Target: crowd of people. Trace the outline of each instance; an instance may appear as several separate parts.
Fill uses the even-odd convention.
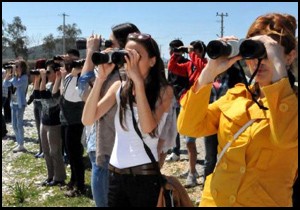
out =
[[[69,49],[66,54],[47,59],[40,58],[36,61],[35,70],[29,70],[26,61],[18,59],[2,65],[2,107],[9,102],[11,110],[11,121],[17,145],[13,150],[14,153],[27,151],[24,139],[24,112],[27,106],[33,102],[35,121],[38,135],[39,151],[34,157],[45,159],[47,171],[46,179],[40,183],[43,187],[66,186],[64,194],[69,197],[86,195],[85,170],[83,158],[85,149],[92,165],[91,186],[93,198],[96,207],[114,207],[131,206],[135,207],[156,206],[161,185],[157,167],[162,168],[165,161],[171,163],[180,160],[180,136],[184,136],[189,158],[187,169],[180,177],[186,179],[185,188],[198,187],[197,178],[202,175],[204,179],[200,206],[298,206],[298,94],[292,67],[296,57],[297,40],[295,34],[297,26],[295,17],[287,14],[269,13],[258,17],[250,27],[245,37],[254,46],[262,46],[258,56],[258,47],[246,46],[247,54],[242,52],[231,57],[226,54],[216,57],[207,57],[208,46],[202,40],[192,40],[188,46],[179,39],[170,40],[170,59],[165,67],[157,43],[151,35],[140,31],[138,27],[132,23],[122,23],[112,27],[110,36],[104,46],[100,45],[102,38],[99,34],[93,34],[87,38],[85,46],[86,56],[81,60],[79,49]],[[197,153],[196,141],[202,136],[205,148],[204,175],[196,171]],[[29,71],[34,89],[26,101],[29,78]],[[233,35],[219,39],[226,44],[239,39]],[[6,116],[2,115],[2,138],[6,137]],[[66,183],[66,164],[71,164],[70,182]],[[83,135],[86,140],[86,149],[81,141]],[[154,160],[149,159],[148,152],[153,154]],[[147,145],[150,151],[146,150],[143,143]]]

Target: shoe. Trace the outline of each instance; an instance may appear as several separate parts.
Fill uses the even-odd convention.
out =
[[[44,158],[44,156],[43,152],[39,154],[36,158]]]
[[[189,174],[189,170],[187,170],[187,171],[179,175],[179,178],[187,178]],[[197,171],[195,172],[196,178],[197,178],[201,177],[200,176]]]
[[[65,196],[70,197],[76,197],[84,195],[85,193],[86,192],[82,191],[76,189],[72,189],[74,190],[70,190],[64,193]]]
[[[200,202],[200,197],[197,197],[196,201],[195,202],[196,206],[199,206]]]
[[[17,148],[13,149],[13,153],[22,152],[26,152],[27,151],[25,147],[23,145],[19,145]]]
[[[66,190],[69,191],[74,189],[74,183],[70,181],[70,183],[69,181],[66,185]]]
[[[197,182],[196,173],[192,174],[193,173],[189,173],[186,180],[186,184],[183,186],[187,188],[194,187],[198,184]]]
[[[167,162],[172,162],[179,161],[180,160],[180,156],[175,154],[176,153],[170,153],[172,154],[168,156],[165,160]]]
[[[61,186],[67,185],[65,183],[65,181],[59,181],[53,180],[50,182],[48,182],[47,186],[58,186],[56,185]]]
[[[65,165],[66,166],[70,164],[69,161],[68,157],[65,155],[63,157],[63,161]]]
[[[35,158],[39,158],[39,157],[42,153],[43,152],[39,152],[34,155]]]
[[[40,184],[43,186],[48,186],[49,183],[52,182],[53,179],[51,178],[49,178],[45,180]]]
[[[2,140],[6,140],[7,139],[7,135],[8,131],[7,130],[3,132],[2,135]]]

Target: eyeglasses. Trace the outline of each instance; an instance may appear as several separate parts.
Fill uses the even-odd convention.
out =
[[[128,39],[136,39],[143,40],[147,40],[151,38],[151,35],[149,34],[143,33],[139,33],[136,32],[128,34]]]

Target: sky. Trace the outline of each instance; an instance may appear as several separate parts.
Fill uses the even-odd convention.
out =
[[[93,32],[102,35],[102,37],[108,39],[111,32],[111,27],[118,24],[126,22],[134,23],[142,32],[150,34],[156,40],[160,47],[162,57],[169,59],[169,42],[178,38],[182,40],[187,47],[193,40],[201,40],[206,44],[210,41],[218,38],[221,34],[221,14],[228,15],[223,17],[223,36],[233,35],[239,38],[244,38],[252,22],[259,16],[271,12],[288,13],[298,18],[298,2],[292,2],[203,2],[97,2],[2,2],[2,19],[7,24],[12,23],[14,17],[19,16],[22,22],[27,28],[25,33],[29,38],[31,46],[42,44],[42,39],[51,33],[56,37],[62,36],[57,32],[57,27],[63,24],[63,13],[69,16],[65,16],[65,24],[71,24],[76,23],[78,28],[82,31],[81,37],[89,37]],[[298,29],[295,34],[298,36]]]

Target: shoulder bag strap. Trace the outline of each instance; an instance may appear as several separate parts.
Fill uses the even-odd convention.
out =
[[[157,161],[155,159],[151,151],[151,150],[144,141],[141,133],[139,129],[134,115],[133,106],[133,97],[131,93],[129,96],[129,103],[131,111],[133,121],[133,125],[135,130],[139,136],[143,143],[144,148],[152,163],[156,171],[157,171],[160,183],[163,188],[164,197],[165,199],[165,203],[166,207],[174,207],[174,203],[171,191],[166,189],[165,186],[165,185],[167,182],[166,178],[162,175]]]
[[[216,166],[217,166],[219,162],[227,150],[231,145],[244,130],[252,124],[255,120],[256,119],[252,119],[249,121],[234,134],[233,140],[228,142],[225,146],[221,152],[217,157],[217,161]]]

